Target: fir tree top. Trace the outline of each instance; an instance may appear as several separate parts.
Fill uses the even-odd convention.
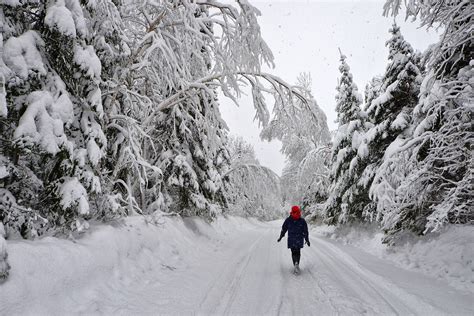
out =
[[[388,60],[391,62],[387,69],[386,76],[395,76],[402,71],[403,67],[412,59],[414,55],[414,51],[410,44],[405,40],[401,33],[400,28],[395,22],[389,30],[392,36],[385,44],[389,50]]]
[[[418,78],[421,73],[417,65],[417,57],[412,47],[401,35],[400,28],[394,23],[389,31],[392,35],[390,39],[386,42],[389,52],[388,59],[389,63],[383,77],[379,95],[367,104],[367,112],[369,119],[372,123],[379,124],[387,120],[393,121],[400,111],[405,107],[412,107],[416,104],[419,91],[419,85]]]
[[[337,92],[336,99],[336,110],[338,114],[337,121],[340,125],[346,124],[353,120],[360,119],[360,106],[362,102],[362,96],[358,92],[357,87],[353,81],[353,78],[349,66],[346,62],[346,56],[341,53],[341,58],[340,56],[341,65],[338,67],[341,73],[341,77],[336,88]]]

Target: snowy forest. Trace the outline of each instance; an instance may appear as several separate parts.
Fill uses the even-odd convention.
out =
[[[424,51],[416,51],[403,36],[403,30],[395,22],[386,34],[386,67],[364,87],[357,87],[352,74],[350,52],[334,47],[334,58],[339,60],[339,77],[334,79],[338,129],[332,131],[312,89],[311,74],[304,72],[294,82],[262,70],[273,66],[274,58],[260,31],[258,6],[247,0],[224,1],[206,0],[3,0],[0,6],[0,239],[0,278],[8,283],[10,265],[7,251],[10,240],[39,240],[45,237],[77,238],[95,223],[105,223],[132,216],[151,217],[158,213],[168,216],[199,217],[211,222],[224,215],[252,217],[265,221],[285,218],[291,205],[300,205],[307,221],[312,225],[326,224],[338,227],[367,223],[376,224],[386,245],[394,245],[408,232],[417,235],[431,235],[450,225],[474,225],[474,126],[473,122],[474,100],[474,3],[467,0],[388,0],[380,5],[384,15],[392,19],[407,19],[427,29],[436,28],[440,34],[439,41]],[[286,164],[281,176],[259,162],[252,144],[231,133],[221,115],[219,93],[238,105],[242,94],[251,94],[255,118],[260,124],[262,141],[280,140]]]

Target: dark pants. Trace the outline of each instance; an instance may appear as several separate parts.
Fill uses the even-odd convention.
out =
[[[299,264],[301,255],[300,248],[291,248],[292,258],[294,266],[296,264],[300,265]]]

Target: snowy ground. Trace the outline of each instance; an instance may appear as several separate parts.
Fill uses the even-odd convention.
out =
[[[209,225],[201,220],[160,217],[156,219],[158,225],[146,224],[141,217],[127,219],[112,226],[96,226],[77,242],[47,238],[35,242],[11,241],[8,245],[10,263],[13,267],[10,278],[0,289],[0,315],[130,314],[213,314],[217,315],[236,314],[350,315],[359,314],[444,315],[474,315],[473,294],[452,288],[445,282],[394,266],[389,262],[362,251],[358,248],[320,237],[311,236],[312,246],[302,250],[302,273],[298,276],[291,274],[291,259],[284,243],[276,243],[281,222],[264,223],[237,218],[221,219]]]

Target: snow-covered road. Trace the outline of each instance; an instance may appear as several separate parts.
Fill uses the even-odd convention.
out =
[[[256,315],[355,315],[359,314],[378,315],[474,315],[474,299],[469,294],[453,289],[442,282],[419,274],[401,269],[350,246],[344,246],[330,240],[311,237],[312,246],[303,249],[301,262],[302,272],[297,276],[292,274],[291,257],[284,241],[276,243],[281,222],[265,223],[250,223],[240,222],[238,229],[225,228],[215,236],[203,229],[204,225],[190,221],[184,225],[189,232],[176,251],[168,254],[169,258],[153,264],[153,250],[147,245],[128,262],[122,259],[109,271],[103,267],[99,277],[92,277],[74,284],[74,280],[58,283],[64,288],[38,293],[15,285],[15,275],[3,287],[4,301],[0,285],[0,314],[123,314],[128,315],[149,314]],[[132,266],[139,270],[130,272]],[[48,276],[39,276],[46,281]],[[12,255],[15,262],[15,250]]]
[[[437,281],[395,267],[365,253],[357,253],[357,249],[341,248],[335,243],[312,237],[312,246],[302,251],[302,273],[297,276],[292,274],[291,255],[284,242],[278,244],[276,240],[279,230],[278,223],[274,223],[265,228],[252,229],[236,237],[227,244],[223,244],[185,273],[163,284],[163,289],[170,289],[166,295],[166,305],[162,310],[173,314],[183,312],[218,315],[347,315],[364,314],[393,315],[434,315],[441,314],[474,315],[473,298],[468,295],[457,293]],[[172,286],[184,281],[185,287]],[[173,311],[168,308],[174,306]]]

